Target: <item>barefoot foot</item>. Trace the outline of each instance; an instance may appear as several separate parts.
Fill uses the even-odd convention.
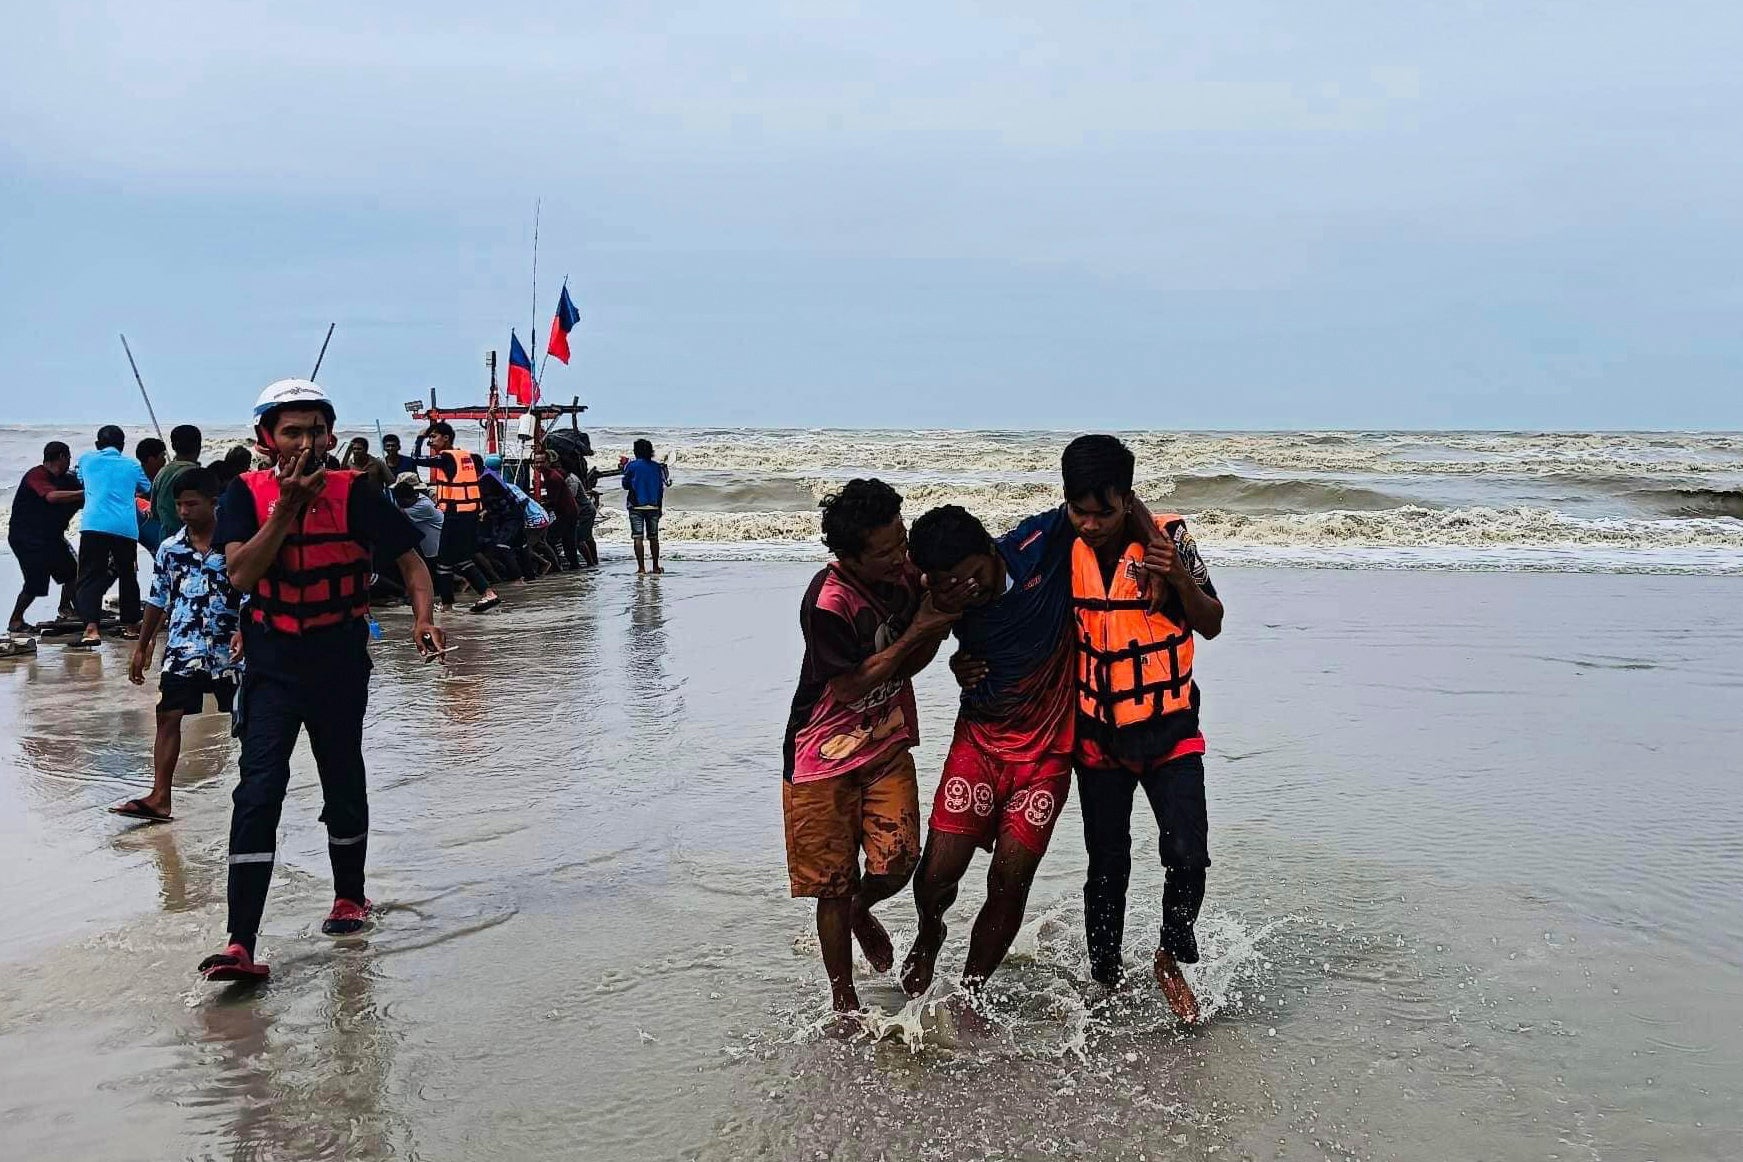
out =
[[[868,908],[856,906],[852,923],[852,930],[868,963],[875,972],[881,974],[889,971],[894,961],[894,950],[892,941],[886,930]]]
[[[1157,949],[1154,960],[1154,976],[1172,1011],[1184,1024],[1195,1025],[1199,1023],[1200,1015],[1199,1006],[1195,995],[1173,955],[1165,950]]]
[[[931,932],[923,926],[916,938],[914,944],[904,961],[901,982],[904,992],[911,997],[920,996],[929,990],[933,982],[936,960],[947,933],[947,926],[941,923]]]

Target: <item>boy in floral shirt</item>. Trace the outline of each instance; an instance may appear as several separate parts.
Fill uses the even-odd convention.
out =
[[[157,552],[153,586],[145,608],[141,637],[130,659],[129,680],[139,686],[151,662],[155,638],[167,621],[168,631],[160,678],[153,755],[153,788],[150,794],[111,808],[114,813],[151,822],[171,821],[172,779],[180,757],[182,717],[202,712],[208,693],[222,712],[232,711],[241,664],[238,636],[240,600],[228,580],[224,550],[212,543],[216,522],[217,481],[206,469],[186,468],[171,485],[182,529],[164,541]]]

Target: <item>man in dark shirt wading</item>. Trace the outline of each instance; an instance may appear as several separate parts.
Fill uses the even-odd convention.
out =
[[[23,572],[23,586],[8,622],[8,632],[21,633],[30,628],[23,618],[34,599],[49,595],[51,582],[61,585],[60,616],[64,621],[75,617],[73,583],[77,575],[78,561],[63,535],[85,497],[78,480],[71,475],[71,450],[64,442],[52,441],[45,446],[42,463],[26,473],[15,493],[8,530],[8,542]]]
[[[208,981],[264,979],[269,969],[253,957],[275,857],[276,832],[289,778],[289,761],[299,730],[306,728],[320,778],[336,900],[321,929],[332,936],[359,932],[369,921],[370,903],[363,892],[368,816],[361,735],[370,673],[368,594],[371,556],[378,549],[397,561],[413,610],[415,644],[425,658],[441,655],[445,638],[433,622],[433,586],[418,549],[420,535],[387,496],[356,472],[324,469],[323,459],[333,446],[334,409],[320,388],[307,380],[283,380],[267,387],[256,406],[257,437],[275,462],[267,469],[243,473],[223,493],[214,541],[224,548],[231,582],[246,598],[242,620],[245,667],[240,695],[241,779],[233,797],[229,863],[229,944],[198,967]]]

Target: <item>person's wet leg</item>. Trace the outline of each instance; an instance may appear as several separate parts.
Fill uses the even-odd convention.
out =
[[[119,617],[123,625],[138,629],[142,620],[143,613],[137,566],[137,544],[130,539],[117,537],[113,543],[111,570],[117,575],[119,582]]]
[[[889,971],[894,962],[894,946],[888,933],[871,909],[906,886],[919,860],[920,844],[917,779],[910,754],[905,749],[893,757],[849,776],[857,782],[857,845],[863,852],[863,869],[855,893],[851,928],[869,965],[879,974]]]
[[[306,695],[305,722],[322,787],[323,807],[321,818],[327,829],[335,898],[366,906],[365,873],[369,821],[365,765],[362,750],[362,733],[368,694],[368,669],[360,667],[357,673],[336,675]]]
[[[1122,769],[1078,768],[1077,775],[1088,865],[1083,893],[1086,943],[1093,979],[1110,988],[1118,983],[1122,972],[1123,932],[1131,865],[1130,817],[1138,779]]]
[[[914,894],[918,920],[918,930],[913,944],[903,961],[902,986],[909,996],[920,996],[930,988],[935,974],[936,961],[948,932],[945,917],[958,896],[960,882],[971,864],[977,845],[972,837],[943,832],[935,827],[929,835],[919,869],[914,876]]]
[[[1173,1010],[1185,1023],[1196,1023],[1201,1015],[1198,1001],[1180,966],[1198,962],[1195,925],[1205,894],[1208,853],[1208,829],[1202,757],[1189,754],[1145,773],[1142,782],[1158,823],[1160,860],[1166,872],[1162,920],[1154,962],[1154,976]]]
[[[83,532],[80,538],[76,584],[76,604],[79,616],[84,622],[84,641],[99,641],[103,599],[112,580],[109,571],[109,555],[100,533]]]
[[[228,929],[232,943],[241,944],[252,955],[268,892],[275,859],[276,835],[289,778],[289,762],[301,724],[295,691],[288,682],[249,673],[243,680],[240,780],[233,794],[228,873]]]
[[[1009,834],[1001,834],[996,843],[988,875],[988,895],[972,930],[969,951],[962,978],[964,987],[972,991],[980,988],[1003,961],[1022,924],[1029,892],[1042,854],[1030,850]]]
[[[831,990],[833,1010],[839,1013],[857,1012],[861,1006],[854,983],[852,921],[854,900],[852,896],[818,898],[816,920],[820,948]]]
[[[897,894],[908,882],[913,870],[910,866],[895,873],[863,876],[854,897],[852,924],[853,933],[869,964],[875,972],[884,973],[892,967],[894,956],[893,945],[887,931],[872,913],[872,907]]]
[[[34,600],[27,590],[22,589],[8,621],[8,631],[13,632],[22,632],[25,626],[25,615],[30,605]]]
[[[181,750],[184,710],[158,710],[156,717],[156,727],[153,746],[153,790],[143,801],[154,811],[167,815],[172,813],[173,776],[177,767]]]
[[[432,566],[434,585],[438,600],[444,609],[451,609],[456,601],[454,578],[452,569],[433,560],[427,560],[426,563]]]

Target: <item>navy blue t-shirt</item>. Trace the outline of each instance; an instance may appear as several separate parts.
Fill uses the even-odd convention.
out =
[[[992,603],[967,609],[953,630],[963,650],[987,663],[986,680],[962,694],[962,714],[976,720],[1002,719],[1036,696],[1032,683],[1047,670],[1045,681],[1058,680],[1051,666],[1061,651],[1071,649],[1069,630],[1072,617],[1071,552],[1076,537],[1064,506],[1026,519],[996,543],[1007,569],[1007,591]]]

